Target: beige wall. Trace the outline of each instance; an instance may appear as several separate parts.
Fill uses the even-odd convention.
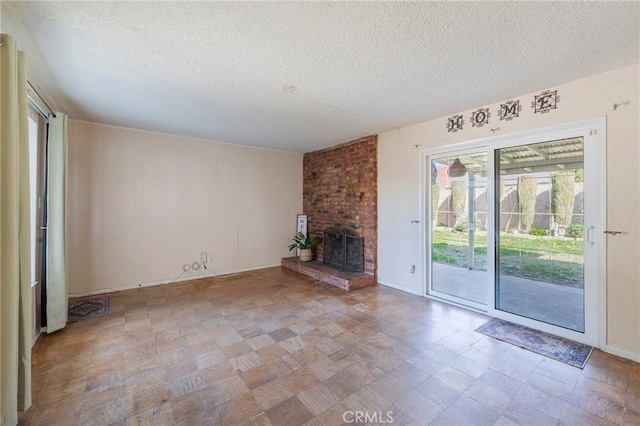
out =
[[[624,234],[608,238],[607,280],[606,284],[608,349],[621,355],[640,360],[640,271],[638,267],[640,256],[639,234],[640,200],[640,151],[639,88],[640,68],[635,65],[555,87],[561,99],[557,109],[545,114],[535,114],[530,106],[534,94],[513,97],[522,101],[523,109],[520,117],[509,122],[499,120],[496,113],[499,103],[488,105],[492,115],[488,126],[473,128],[469,120],[472,111],[464,111],[465,129],[454,134],[446,131],[447,116],[379,135],[378,164],[379,282],[415,293],[421,292],[421,273],[409,274],[409,264],[420,265],[420,229],[410,221],[419,219],[419,153],[421,149],[474,140],[493,136],[489,129],[499,127],[497,135],[551,126],[583,119],[606,116],[607,124],[607,221],[609,230],[623,230]],[[613,110],[613,104],[627,101],[631,103]]]
[[[252,148],[77,121],[69,122],[68,244],[69,289],[71,294],[82,294],[192,278],[214,273],[218,274],[279,264],[280,258],[288,255],[287,247],[296,227],[296,215],[302,211],[302,154]],[[208,269],[183,273],[183,265],[199,261],[200,252],[208,252],[214,258]]]

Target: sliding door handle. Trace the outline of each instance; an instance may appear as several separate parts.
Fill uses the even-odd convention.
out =
[[[612,231],[607,230],[603,231],[604,234],[615,235],[613,236],[624,233],[621,231]]]
[[[586,228],[586,241],[592,246],[595,244],[592,237],[594,226],[590,226]]]

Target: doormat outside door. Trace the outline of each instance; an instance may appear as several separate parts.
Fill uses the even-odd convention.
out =
[[[80,300],[69,300],[68,305],[68,323],[72,323],[100,317],[111,315],[110,297],[101,297],[99,298],[95,298]]]
[[[567,339],[529,328],[496,318],[493,318],[475,330],[475,331],[525,349],[578,368],[583,369],[594,347]]]

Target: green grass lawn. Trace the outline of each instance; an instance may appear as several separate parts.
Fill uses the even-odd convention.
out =
[[[503,274],[578,288],[583,288],[583,241],[569,238],[561,238],[534,236],[520,236],[505,234],[500,234],[500,253],[499,257],[500,269]],[[447,228],[436,227],[433,234],[432,258],[434,262],[449,264],[462,267],[468,267],[468,233],[452,232]],[[474,253],[474,269],[487,269],[487,235],[476,235]]]

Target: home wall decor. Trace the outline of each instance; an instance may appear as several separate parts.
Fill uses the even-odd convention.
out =
[[[498,114],[500,120],[509,121],[515,118],[519,117],[519,113],[523,110],[519,100],[510,100],[500,105],[499,109]]]
[[[471,117],[472,127],[481,127],[488,123],[490,115],[489,108],[480,108],[473,112]]]
[[[464,121],[463,115],[454,115],[449,118],[448,117],[447,127],[447,131],[455,133],[456,132],[463,129]]]
[[[557,94],[557,90],[545,90],[538,95],[534,95],[534,99],[531,103],[531,107],[533,108],[535,113],[545,114],[554,109],[557,109],[557,105],[561,97]],[[500,105],[497,112],[498,116],[501,121],[509,121],[519,117],[523,108],[520,100],[508,100]],[[491,115],[489,108],[479,108],[472,112],[470,118],[472,127],[482,127],[489,122]],[[447,119],[447,131],[453,133],[463,129],[464,123],[464,116],[461,114],[455,114]]]
[[[539,113],[543,114],[547,113],[553,109],[557,109],[557,103],[559,102],[560,98],[557,93],[557,90],[553,91],[547,90],[538,95],[534,95],[534,100],[531,105],[535,113]]]

